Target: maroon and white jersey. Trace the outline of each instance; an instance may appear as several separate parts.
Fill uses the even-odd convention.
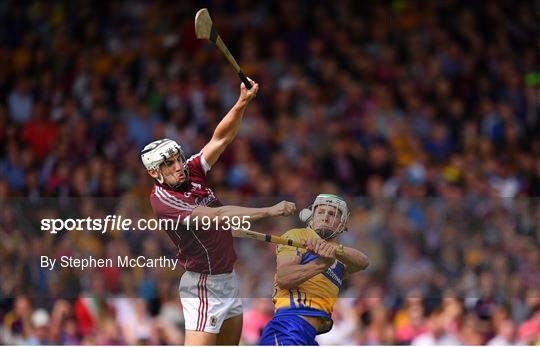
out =
[[[180,223],[178,230],[166,230],[168,234],[178,249],[177,257],[181,266],[190,271],[213,275],[232,272],[236,256],[233,246],[233,239],[230,231],[216,230],[212,227],[208,230],[199,229],[195,230],[192,222],[190,230]],[[203,157],[202,151],[186,160],[189,176],[188,186],[180,190],[175,190],[165,185],[157,183],[154,186],[150,195],[150,202],[155,215],[159,219],[172,219],[176,221],[179,216],[183,222],[191,216],[192,211],[198,206],[205,206],[214,207],[222,205],[211,189],[206,185],[206,174],[210,167]]]

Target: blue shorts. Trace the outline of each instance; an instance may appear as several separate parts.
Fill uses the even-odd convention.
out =
[[[283,345],[318,345],[315,339],[317,332],[315,328],[304,319],[296,315],[282,315],[278,316],[275,316],[267,325],[263,331],[258,345],[274,345],[278,346]]]

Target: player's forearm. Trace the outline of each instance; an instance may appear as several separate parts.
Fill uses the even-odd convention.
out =
[[[215,130],[213,135],[213,139],[218,141],[222,141],[228,144],[234,139],[238,131],[245,111],[247,106],[247,102],[239,100],[230,110],[224,118],[220,122],[217,126]]]
[[[283,289],[287,289],[294,288],[312,277],[325,271],[329,267],[323,263],[316,261],[309,262],[311,263],[300,265],[289,265],[278,268],[276,276],[277,285]]]
[[[365,254],[360,251],[350,247],[343,247],[343,255],[337,256],[338,260],[345,264],[349,273],[352,273],[363,270],[367,268],[369,264],[369,259]]]
[[[236,216],[243,217],[249,217],[250,220],[258,220],[263,218],[270,217],[270,213],[268,208],[264,207],[265,208],[254,208],[244,207],[238,206],[229,205],[218,208],[218,217],[232,217]]]
[[[224,206],[216,207],[213,208],[211,207],[200,206],[195,209],[192,214],[193,217],[200,217],[207,216],[211,218],[217,217],[220,218],[229,217],[229,218],[237,216],[243,218],[248,218],[252,221],[258,220],[263,218],[270,217],[270,213],[269,208],[252,208],[237,206],[229,205]]]

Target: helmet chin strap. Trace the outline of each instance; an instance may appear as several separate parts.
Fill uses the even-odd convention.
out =
[[[187,178],[180,182],[179,182],[174,185],[168,185],[172,188],[176,190],[177,189],[182,189],[186,187],[188,183],[188,179]]]
[[[339,234],[345,231],[347,231],[347,228],[341,223],[337,226],[336,230],[332,230],[332,229],[326,227],[315,229],[313,226],[313,218],[311,218],[308,223],[308,227],[309,227],[315,231],[322,239],[327,240],[337,236]]]
[[[315,230],[320,237],[325,240],[326,240],[330,239],[334,237],[339,233],[328,228],[321,228],[319,229]]]
[[[308,223],[308,227],[309,227],[315,231],[322,239],[327,240],[332,238],[336,236],[340,233],[343,231],[339,229],[339,225],[337,230],[333,230],[329,228],[321,228],[315,229],[313,226],[313,220],[312,220]]]
[[[159,176],[157,180],[160,184],[164,184],[175,190],[184,188],[188,183],[189,179],[188,172],[185,168],[183,168],[184,176],[184,180],[175,184],[170,184],[165,182],[165,179],[161,171],[161,169],[158,169]]]
[[[164,184],[164,178],[163,174],[162,174],[160,169],[158,169],[157,172],[159,173],[159,177],[155,179],[161,184]]]

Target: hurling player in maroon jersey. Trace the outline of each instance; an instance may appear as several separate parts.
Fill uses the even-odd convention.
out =
[[[181,277],[179,292],[184,314],[186,331],[185,345],[213,345],[218,344],[237,345],[240,339],[242,324],[242,307],[237,280],[233,267],[236,259],[231,232],[221,227],[215,228],[214,222],[209,230],[204,230],[194,222],[203,217],[216,218],[220,222],[237,216],[252,221],[266,217],[291,215],[296,209],[294,203],[283,201],[271,207],[261,208],[251,208],[236,206],[223,206],[207,184],[206,175],[224,150],[237,134],[244,112],[248,104],[256,95],[259,85],[253,82],[253,87],[248,91],[242,83],[239,99],[217,126],[211,139],[200,152],[185,160],[182,149],[175,141],[168,139],[157,140],[145,146],[141,153],[141,159],[155,183],[150,196],[150,202],[157,218],[179,220],[183,222],[178,230],[165,230],[178,249],[177,257],[184,271]]]

